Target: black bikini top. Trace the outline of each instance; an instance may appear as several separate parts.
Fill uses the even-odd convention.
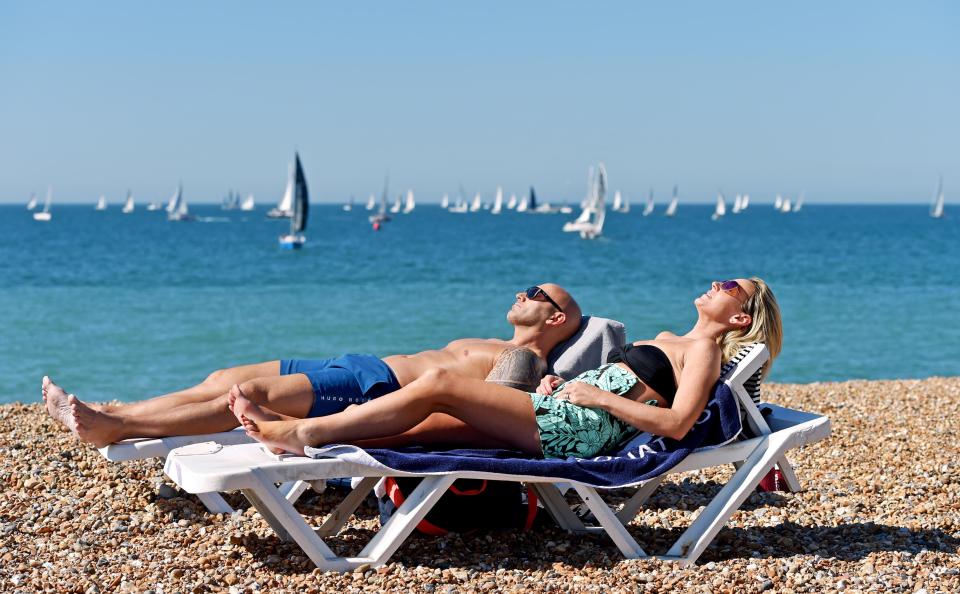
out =
[[[676,394],[677,387],[671,362],[661,349],[652,345],[638,345],[628,344],[615,350],[608,358],[609,363],[623,362],[646,384],[666,399],[671,406]]]

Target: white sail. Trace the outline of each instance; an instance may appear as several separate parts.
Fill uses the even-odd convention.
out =
[[[35,194],[31,194],[31,196],[27,204],[26,205],[26,209],[31,211],[35,209],[37,206],[38,201]]]
[[[444,194],[441,199],[440,203],[440,207],[443,209],[447,209],[449,206],[449,198],[448,194]]]
[[[735,195],[733,204],[731,210],[732,214],[738,214],[741,209],[742,197],[739,193]]]
[[[375,194],[371,193],[366,204],[365,209],[369,211],[374,209],[376,204]]]
[[[718,220],[726,214],[726,206],[724,197],[722,192],[718,192],[717,201],[714,212],[712,216],[712,220]]]
[[[253,211],[255,208],[255,200],[254,195],[251,193],[246,196],[246,198],[240,203],[240,211]]]
[[[612,211],[619,212],[622,207],[622,196],[619,190],[615,192],[615,193],[612,205]]]
[[[528,210],[529,202],[529,194],[523,196],[519,201],[516,207],[516,212],[525,212]]]
[[[588,194],[588,199],[577,219],[564,223],[563,232],[578,232],[583,239],[592,239],[597,237],[601,234],[605,218],[606,171],[604,166],[601,162],[598,166]],[[589,172],[593,174],[592,167]]]
[[[503,204],[503,193],[502,188],[498,186],[496,192],[493,206],[491,210],[491,214],[500,214]]]
[[[673,191],[672,197],[664,213],[666,216],[671,217],[675,216],[678,205],[679,200],[678,195],[678,187],[679,186],[675,185]]]
[[[741,211],[743,211],[747,209],[749,205],[749,194],[744,194],[741,203]]]
[[[288,218],[293,215],[294,201],[295,177],[294,165],[291,163],[288,168],[288,178],[284,193],[277,205],[277,206],[268,211],[267,216],[271,218]]]
[[[642,214],[643,216],[647,216],[651,215],[654,211],[655,206],[653,189],[651,188],[648,195]],[[629,210],[629,203],[626,204],[626,209]]]
[[[169,214],[175,212],[179,208],[179,204],[181,197],[181,188],[178,184],[178,189],[171,197],[168,201],[165,211]]]
[[[515,209],[517,206],[517,198],[515,193],[512,193],[510,197],[507,202],[506,207],[508,209]]]
[[[780,210],[784,213],[788,213],[792,211],[792,204],[790,198],[784,198],[781,202]]]
[[[469,211],[469,206],[463,199],[458,197],[453,205],[448,208],[448,211],[452,213],[465,213]]]
[[[183,197],[181,184],[168,204],[167,210],[168,214],[168,220],[173,221],[183,221],[190,220],[191,218],[186,200]]]
[[[804,192],[801,192],[797,199],[796,203],[793,205],[792,212],[799,212],[803,206],[804,198]]]
[[[407,190],[405,201],[402,213],[408,214],[415,209],[415,201],[414,194],[411,188]]]
[[[930,212],[930,216],[934,218],[939,218],[943,217],[944,203],[943,178],[940,176],[937,191],[935,192],[933,201]]]
[[[51,221],[52,215],[50,211],[52,201],[52,187],[49,187],[42,211],[34,212],[33,215],[34,220],[45,222]]]
[[[393,214],[399,213],[403,207],[403,195],[398,195],[390,208],[389,212]]]
[[[781,210],[783,202],[783,199],[780,194],[777,194],[774,201],[774,206],[775,210]]]
[[[471,203],[469,208],[470,212],[475,212],[481,209],[482,205],[481,196],[479,192],[477,192],[474,197]]]
[[[128,190],[126,199],[122,208],[122,214],[129,214],[133,212],[135,208],[134,197],[133,199],[132,193]]]
[[[100,211],[106,210],[107,206],[107,202],[105,196],[101,194],[95,206],[95,210]]]

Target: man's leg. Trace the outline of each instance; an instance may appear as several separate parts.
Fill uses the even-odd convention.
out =
[[[207,402],[222,396],[234,385],[258,378],[280,377],[280,360],[266,362],[216,370],[200,383],[189,388],[136,402],[116,405],[90,405],[103,412],[122,412],[127,415],[146,417],[167,413],[174,407],[187,404]]]
[[[109,411],[98,410],[66,393],[58,386],[51,384],[48,390],[48,398],[58,402],[62,400],[69,408],[70,421],[63,423],[73,430],[84,441],[92,443],[98,447],[132,437],[158,437],[174,435],[192,435],[225,431],[235,428],[239,424],[229,408],[229,388],[218,396],[193,402],[182,402],[168,408],[140,413],[128,410],[134,407],[122,407]],[[313,385],[303,373],[250,380],[242,384],[246,389],[245,393],[250,399],[278,412],[291,416],[302,411],[309,411],[313,396]]]

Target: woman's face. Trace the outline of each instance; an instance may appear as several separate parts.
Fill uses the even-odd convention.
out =
[[[727,281],[714,281],[707,292],[695,299],[695,305],[700,313],[714,320],[726,323],[732,318],[743,313],[743,306],[757,289],[749,279],[740,278]]]

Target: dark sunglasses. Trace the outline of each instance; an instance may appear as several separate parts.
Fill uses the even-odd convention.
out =
[[[561,312],[563,312],[563,308],[558,305],[543,289],[538,286],[533,286],[526,289],[525,293],[527,298],[531,300],[538,300],[537,297],[542,295],[544,299]]]

